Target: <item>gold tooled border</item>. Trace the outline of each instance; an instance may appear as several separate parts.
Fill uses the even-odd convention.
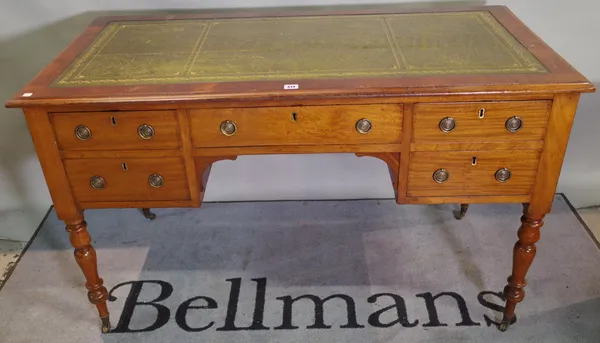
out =
[[[111,22],[101,32],[93,43],[68,67],[66,71],[53,82],[52,86],[59,87],[95,85],[118,85],[164,83],[219,82],[289,79],[368,77],[407,76],[474,74],[533,73],[544,73],[549,71],[528,51],[487,11],[468,12],[418,13],[383,15],[361,15],[360,18],[375,18],[380,19],[389,43],[389,47],[398,65],[395,69],[347,70],[338,70],[301,73],[280,71],[269,73],[262,73],[258,75],[252,73],[244,74],[235,73],[229,74],[201,75],[195,76],[191,74],[191,70],[198,56],[212,26],[224,23],[255,21],[301,20],[323,18],[318,16],[228,19],[186,20],[123,22]],[[423,68],[416,69],[412,68],[403,55],[388,20],[406,16],[461,16],[476,20],[498,40],[519,65],[518,67],[502,68],[467,68],[449,69],[435,68],[431,69]],[[88,80],[78,78],[81,74],[107,44],[122,28],[135,25],[180,25],[182,21],[205,26],[184,66],[184,72],[182,76],[170,77],[149,77],[122,79],[112,79]],[[357,16],[336,16],[329,19],[357,19]]]

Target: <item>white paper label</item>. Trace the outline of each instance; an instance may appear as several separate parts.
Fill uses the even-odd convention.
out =
[[[25,93],[21,96],[24,97],[30,97],[34,94],[32,93]]]
[[[297,84],[287,84],[283,86],[285,90],[290,90],[299,89],[299,85]]]

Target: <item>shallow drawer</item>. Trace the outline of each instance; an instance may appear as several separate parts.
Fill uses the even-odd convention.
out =
[[[104,150],[127,149],[171,149],[180,147],[180,139],[178,125],[175,111],[129,111],[125,112],[89,112],[67,113],[52,113],[51,119],[58,145],[61,150]]]
[[[551,105],[551,101],[509,101],[507,102],[491,102],[479,103],[475,102],[461,103],[420,103],[415,105],[414,110],[413,133],[413,142],[447,141],[452,142],[488,142],[514,140],[544,140],[546,126]]]
[[[190,198],[184,161],[182,158],[162,158],[158,160],[154,158],[126,158],[122,159],[82,159],[64,160],[65,169],[76,199],[81,202],[104,201],[135,201],[158,200],[186,200]]]
[[[199,109],[191,111],[192,144],[197,147],[226,146],[296,145],[327,144],[356,144],[399,143],[401,139],[402,115],[402,106],[397,104],[389,105],[324,106],[212,109]]]
[[[496,195],[526,195],[531,193],[537,170],[540,152],[532,150],[524,151],[517,150],[500,152],[492,151],[438,152],[414,152],[410,154],[409,177],[407,195],[416,197],[429,196]]]

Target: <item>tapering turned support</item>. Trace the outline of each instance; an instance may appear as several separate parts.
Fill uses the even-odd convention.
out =
[[[536,248],[535,243],[539,241],[540,237],[540,229],[543,224],[543,219],[544,215],[533,215],[527,212],[529,207],[524,205],[524,214],[521,218],[522,224],[518,231],[518,240],[514,247],[513,254],[513,267],[511,276],[508,279],[508,283],[504,290],[504,295],[506,299],[506,305],[502,320],[499,327],[500,331],[504,331],[512,324],[516,321],[515,310],[517,303],[523,301],[525,293],[524,288],[526,285],[526,275],[531,265],[536,253]]]
[[[461,220],[466,214],[468,210],[469,206],[469,204],[461,204],[460,207],[460,211],[454,212],[454,216],[457,220]]]
[[[157,217],[156,216],[153,212],[151,212],[149,208],[142,208],[141,210],[145,218],[150,219],[148,220],[153,220]]]
[[[91,243],[91,238],[87,230],[87,223],[82,219],[77,222],[67,222],[66,230],[70,235],[70,242],[75,249],[74,252],[75,259],[84,274],[86,281],[85,285],[88,290],[88,298],[90,302],[96,306],[102,322],[102,332],[106,333],[110,332],[110,325],[109,314],[106,302],[108,298],[108,290],[103,286],[103,282],[98,273],[96,252]]]

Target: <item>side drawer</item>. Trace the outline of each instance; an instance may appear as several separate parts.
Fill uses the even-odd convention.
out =
[[[376,105],[273,107],[261,108],[244,108],[198,109],[190,111],[192,143],[196,147],[251,146],[280,145],[350,144],[370,144],[399,143],[401,139],[402,117],[402,104],[382,104]]]
[[[184,158],[171,157],[158,160],[154,158],[93,159],[69,159],[63,161],[67,176],[76,199],[81,202],[110,201],[187,200],[191,198],[187,180]]]
[[[480,103],[476,102],[456,103],[417,103],[414,108],[413,131],[413,142],[435,142],[439,141],[454,142],[491,142],[515,140],[543,140],[545,132],[551,105],[551,101],[507,101],[503,102],[490,102]]]
[[[124,111],[120,112],[89,112],[51,113],[51,120],[58,145],[60,150],[106,150],[129,149],[178,149],[181,145],[178,123],[175,111]]]
[[[407,195],[414,197],[422,197],[433,196],[437,197],[452,196],[485,195],[526,195],[531,194],[537,171],[540,156],[540,152],[535,150],[520,150],[515,151],[472,151],[450,152],[412,152],[410,156]]]

